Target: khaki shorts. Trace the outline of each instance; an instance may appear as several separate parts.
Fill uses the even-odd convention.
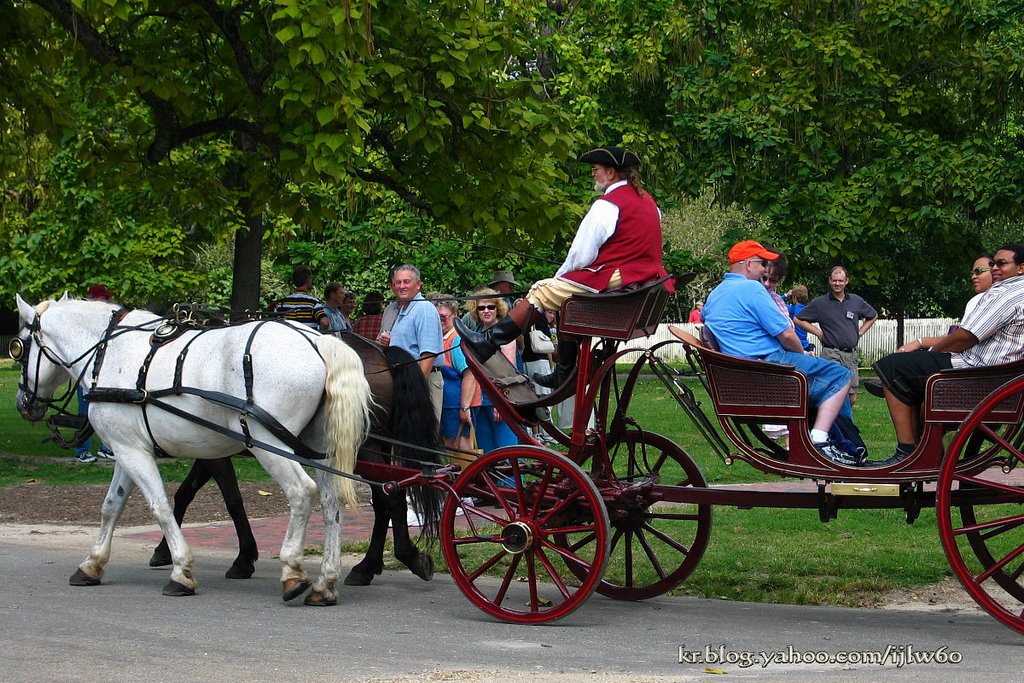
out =
[[[436,369],[426,377],[430,393],[431,401],[436,417],[440,420],[442,410],[444,386],[444,380],[441,372]]]
[[[555,278],[548,278],[534,283],[525,297],[530,303],[547,311],[559,311],[563,301],[573,295],[581,293],[592,293],[590,290],[563,279]],[[617,289],[622,287],[622,280],[620,272],[616,269],[609,282],[607,289]]]
[[[851,381],[850,393],[858,393],[859,379],[858,357],[856,349],[848,352],[837,349],[821,346],[819,356],[824,359],[836,362],[849,369],[853,374]]]

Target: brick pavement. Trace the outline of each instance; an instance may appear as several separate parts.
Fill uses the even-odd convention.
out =
[[[183,533],[190,546],[232,551],[237,549],[237,538],[232,521],[196,524],[184,524]],[[275,551],[281,547],[288,522],[287,515],[249,520],[259,548]],[[346,511],[342,527],[342,543],[365,541],[369,539],[373,521],[372,509],[365,508],[357,511]],[[307,546],[322,545],[324,538],[324,523],[318,512],[311,515],[307,529],[306,540]],[[125,530],[118,535],[128,539],[150,542],[155,546],[162,539],[162,532],[156,527],[136,530]]]

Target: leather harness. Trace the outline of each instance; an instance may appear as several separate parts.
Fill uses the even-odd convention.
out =
[[[109,339],[119,330],[118,326],[126,311],[114,311],[103,338],[98,346],[89,390],[85,397],[89,402],[128,403],[141,405],[144,422],[155,452],[159,455],[167,455],[166,451],[159,445],[151,429],[147,407],[153,406],[245,444],[247,449],[255,446],[300,462],[307,460],[323,460],[327,455],[309,447],[280,423],[275,417],[255,403],[253,393],[254,377],[251,350],[257,332],[266,324],[284,324],[279,319],[261,320],[254,325],[247,341],[242,360],[245,394],[244,399],[221,392],[183,385],[183,369],[190,347],[200,336],[224,328],[205,326],[191,319],[169,321],[160,325],[150,337],[150,347],[140,367],[134,389],[97,387],[97,381]],[[185,411],[161,399],[181,395],[192,395],[239,412],[240,433]],[[172,387],[149,391],[146,387],[149,368],[156,354],[169,342],[190,331],[197,333],[187,342],[176,358]],[[248,419],[253,419],[290,448],[291,452],[254,439],[249,430]],[[303,337],[319,355],[314,342],[304,333]]]

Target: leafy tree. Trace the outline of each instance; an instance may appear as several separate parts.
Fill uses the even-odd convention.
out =
[[[988,217],[1018,217],[1024,178],[1020,149],[1022,20],[1017,4],[998,0],[951,4],[942,0],[894,0],[872,3],[847,0],[795,3],[778,0],[594,0],[590,2],[551,2],[544,63],[549,90],[561,98],[590,138],[627,141],[645,154],[645,172],[668,207],[675,191],[697,197],[711,183],[721,206],[739,205],[762,217],[763,236],[790,254],[795,276],[814,284],[834,263],[845,263],[858,283],[875,287],[876,303],[894,312],[959,308],[963,265],[982,246],[978,228]]]
[[[767,217],[792,254],[812,261],[846,262],[865,282],[898,281],[890,301],[897,310],[909,306],[907,274],[929,274],[935,261],[961,262],[979,247],[975,234],[978,220],[1014,212],[1024,183],[1018,143],[1007,127],[1020,115],[1021,21],[1017,7],[1003,2],[956,3],[901,0],[883,3],[833,2],[790,3],[771,0],[734,1],[689,3],[688,59],[681,61],[671,83],[674,127],[691,161],[682,170],[684,186],[710,178],[727,201],[740,201]]]
[[[459,234],[476,229],[510,243],[527,234],[548,235],[569,225],[578,208],[564,195],[565,175],[560,166],[571,146],[567,116],[550,100],[541,97],[535,73],[509,67],[533,52],[531,37],[500,21],[501,10],[479,0],[423,0],[396,3],[283,0],[252,3],[42,0],[4,4],[5,31],[19,38],[5,51],[17,57],[12,69],[43,95],[26,102],[23,89],[2,99],[14,102],[34,125],[57,139],[78,122],[68,115],[79,92],[91,93],[90,104],[132,135],[92,154],[90,162],[151,180],[154,193],[166,195],[169,211],[202,227],[213,240],[236,234],[234,305],[253,305],[265,218],[288,218],[295,225],[323,227],[328,193],[286,192],[289,183],[347,192],[356,184],[369,183],[433,217]],[[273,226],[285,240],[286,219]]]

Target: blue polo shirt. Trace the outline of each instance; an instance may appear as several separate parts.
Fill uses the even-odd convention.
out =
[[[748,279],[739,273],[726,273],[723,280],[708,296],[702,312],[703,321],[714,335],[723,353],[739,357],[760,359],[784,348],[776,337],[790,327],[790,322],[776,306],[769,293],[760,282]]]
[[[394,302],[388,307],[397,309],[397,317],[391,328],[391,337],[390,344],[408,351],[414,358],[419,359],[422,353],[440,354],[443,350],[442,333],[439,315],[434,305],[419,293],[402,309]],[[439,358],[435,358],[435,366],[440,364]]]

